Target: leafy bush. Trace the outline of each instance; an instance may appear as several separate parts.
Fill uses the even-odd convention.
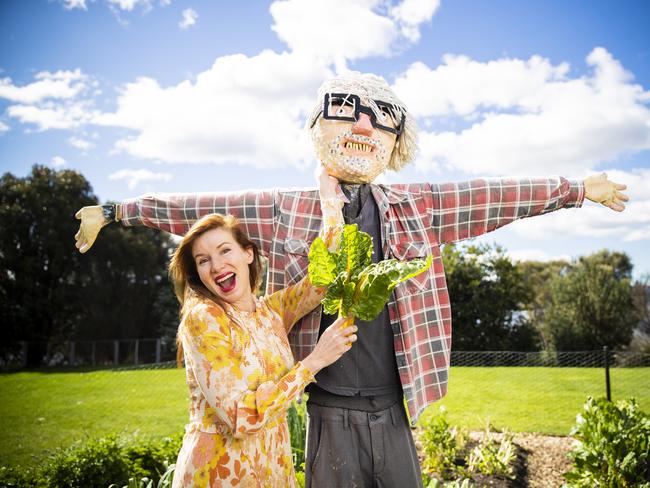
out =
[[[603,399],[595,400],[590,397],[584,407],[584,412],[578,415],[576,423],[570,434],[577,439],[571,454],[575,466],[564,475],[571,487],[643,487],[650,488],[650,417],[639,409],[635,400],[620,401],[615,404]]]
[[[0,486],[37,488],[60,487],[105,487],[112,483],[121,486],[149,487],[149,482],[153,483],[166,475],[170,483],[172,472],[169,465],[175,461],[182,441],[181,434],[156,441],[150,441],[139,444],[142,440],[135,438],[119,439],[114,435],[98,439],[91,439],[64,449],[55,450],[43,465],[33,470],[18,467],[0,468]],[[161,488],[168,485],[162,484]]]
[[[500,441],[496,440],[488,425],[483,436],[478,444],[471,450],[468,460],[469,472],[479,472],[484,474],[504,477],[514,479],[513,465],[516,455],[516,449],[512,439],[512,434],[504,433]]]
[[[466,436],[464,432],[455,427],[451,426],[447,420],[445,408],[440,408],[440,415],[433,416],[422,422],[420,440],[424,457],[422,464],[422,471],[427,480],[435,474],[441,475],[446,480],[456,476],[461,469],[457,466],[457,460],[461,455],[466,443]]]

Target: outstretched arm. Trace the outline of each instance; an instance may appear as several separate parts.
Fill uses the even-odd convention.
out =
[[[146,195],[126,200],[115,207],[113,216],[109,215],[108,208],[105,213],[102,206],[84,207],[77,212],[76,218],[81,220],[79,231],[75,236],[77,248],[83,253],[90,249],[102,228],[113,220],[120,221],[126,226],[143,225],[179,235],[185,234],[192,224],[205,215],[213,213],[231,214],[239,219],[249,237],[258,244],[263,254],[267,254],[270,248],[275,214],[275,199],[276,191],[270,190],[231,193],[169,194]]]
[[[591,177],[583,181],[571,181],[561,177],[544,178],[500,179],[479,179],[466,182],[432,185],[432,224],[440,243],[447,243],[478,236],[494,230],[518,219],[544,214],[563,208],[581,207],[585,197],[621,212],[624,208],[623,202],[629,198],[620,192],[626,186],[607,180],[605,174]]]

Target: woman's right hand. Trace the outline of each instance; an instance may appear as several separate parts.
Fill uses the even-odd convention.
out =
[[[340,317],[324,331],[314,349],[302,362],[315,376],[323,368],[333,363],[352,347],[352,343],[357,340],[357,327],[353,322],[353,317],[346,318]]]

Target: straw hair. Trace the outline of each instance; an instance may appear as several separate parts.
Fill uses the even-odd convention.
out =
[[[315,123],[322,112],[325,94],[338,93],[347,93],[359,96],[363,104],[372,109],[379,120],[380,112],[375,100],[389,103],[395,107],[398,120],[405,114],[405,123],[403,132],[397,139],[396,144],[388,164],[388,169],[398,171],[415,158],[417,149],[417,126],[413,118],[408,112],[406,107],[383,78],[373,74],[356,72],[352,71],[326,80],[318,90],[318,100],[309,117],[307,126],[310,130],[312,141],[316,141],[319,124]]]

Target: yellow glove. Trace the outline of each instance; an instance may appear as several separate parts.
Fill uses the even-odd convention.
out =
[[[613,182],[607,179],[606,172],[601,174],[588,177],[584,180],[585,198],[608,207],[613,210],[620,212],[624,210],[625,206],[623,202],[629,201],[629,197],[619,191],[627,189],[627,185]]]
[[[75,236],[76,241],[75,246],[81,253],[85,253],[94,243],[99,232],[106,225],[110,222],[105,218],[102,206],[87,206],[80,209],[74,216],[81,221],[79,229]]]

